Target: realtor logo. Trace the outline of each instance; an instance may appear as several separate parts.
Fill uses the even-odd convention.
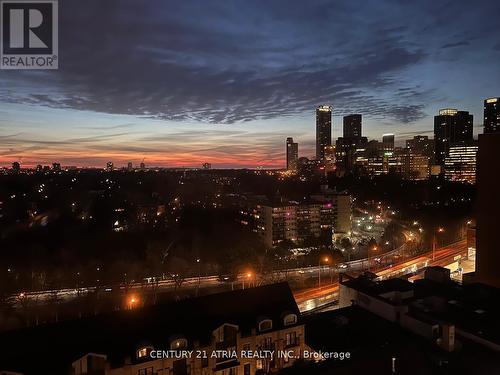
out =
[[[1,22],[0,33],[0,69],[58,69],[58,5],[57,0],[37,1],[5,0],[0,2],[0,18]]]

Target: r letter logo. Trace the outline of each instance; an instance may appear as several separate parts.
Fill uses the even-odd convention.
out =
[[[0,32],[0,69],[58,69],[58,5],[57,0],[37,1],[6,0],[0,2],[0,19],[1,23]]]

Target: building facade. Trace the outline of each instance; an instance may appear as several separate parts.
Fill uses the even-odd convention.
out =
[[[343,117],[343,138],[358,138],[362,136],[362,114],[351,114]]]
[[[293,143],[293,138],[290,137],[286,139],[286,168],[287,170],[296,171],[298,167],[298,143],[294,142]]]
[[[492,133],[496,133],[500,132],[500,98],[489,98],[484,101],[484,134]]]
[[[321,160],[325,158],[325,148],[332,145],[332,107],[327,105],[321,105],[316,108],[316,159]]]
[[[447,158],[446,156],[445,160],[444,171],[446,179],[450,181],[464,182],[472,184],[476,184],[476,164],[478,148],[477,143],[472,143],[466,144],[461,144],[449,147]]]
[[[442,109],[437,116],[434,117],[434,129],[435,151],[435,158],[436,164],[444,168],[445,160],[448,154],[449,148],[454,145],[466,143],[473,141],[473,116],[466,111],[459,111],[456,109]]]

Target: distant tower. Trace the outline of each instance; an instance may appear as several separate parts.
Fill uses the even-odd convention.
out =
[[[344,116],[343,121],[343,138],[360,138],[362,135],[362,114],[350,114],[352,115]]]
[[[107,162],[106,167],[106,171],[109,172],[113,171],[114,170],[114,166],[113,162],[109,161],[111,162]]]
[[[127,166],[127,170],[130,171],[132,171],[133,170],[133,166],[132,162],[128,162]]]
[[[496,133],[500,132],[500,98],[489,98],[484,101],[484,134],[492,133]]]
[[[293,142],[293,138],[290,137],[286,139],[286,169],[289,170],[297,170],[298,164],[298,143]]]
[[[332,107],[327,105],[321,105],[316,108],[316,159],[324,159],[325,155],[325,147],[332,145]]]
[[[394,151],[395,137],[395,135],[393,134],[384,134],[382,139],[383,147],[383,151],[386,152],[390,152]]]
[[[444,168],[445,159],[448,154],[449,149],[452,145],[468,143],[473,140],[473,116],[466,111],[459,111],[456,109],[442,109],[434,119],[435,158],[436,164],[440,165]]]

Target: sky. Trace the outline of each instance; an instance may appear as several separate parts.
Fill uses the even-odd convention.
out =
[[[277,0],[175,0],[64,0],[59,2],[59,69],[40,71],[0,70],[0,166],[8,166],[15,160],[26,166],[59,162],[63,165],[104,167],[109,160],[117,166],[144,161],[149,166],[198,167],[206,161],[218,168],[284,167],[285,138],[292,136],[299,145],[299,156],[313,157],[315,140],[315,106],[325,103],[334,106],[333,139],[341,136],[342,116],[352,113],[363,114],[363,133],[370,138],[381,138],[383,133],[395,133],[399,143],[417,134],[432,135],[433,117],[440,108],[456,108],[474,113],[475,133],[481,133],[483,99],[500,95],[500,2],[493,0],[418,0],[333,0],[329,1]]]

